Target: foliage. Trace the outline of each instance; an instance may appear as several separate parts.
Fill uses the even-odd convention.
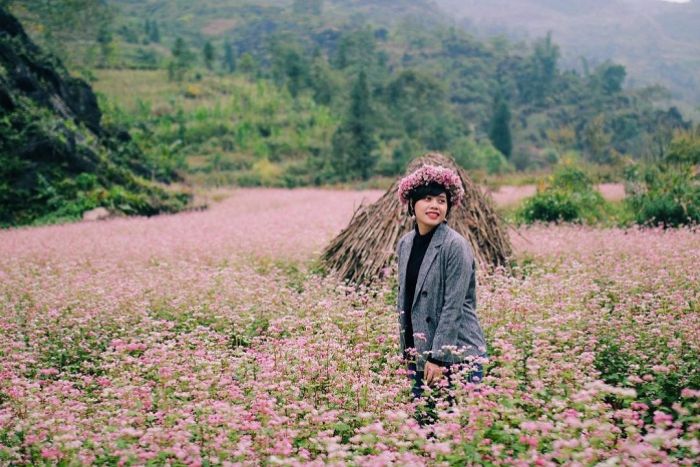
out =
[[[100,102],[106,121],[113,121],[133,135],[142,152],[146,178],[163,181],[176,172],[207,184],[294,186],[399,175],[411,159],[431,149],[452,154],[465,168],[496,174],[516,169],[545,169],[555,164],[566,151],[577,151],[594,163],[615,164],[624,156],[639,157],[667,153],[674,129],[688,127],[678,111],[657,109],[658,94],[647,90],[623,89],[626,69],[609,61],[581,74],[561,69],[559,48],[550,35],[521,46],[504,40],[482,41],[447,25],[422,2],[376,2],[327,5],[322,2],[264,2],[253,7],[245,2],[213,0],[187,12],[181,3],[156,1],[148,10],[141,1],[110,3],[113,15],[93,40],[95,58],[103,45],[109,46],[108,68],[90,74],[105,97]],[[271,163],[280,176],[261,177],[254,164]],[[360,72],[365,73],[366,99],[357,97]]]
[[[664,159],[656,163],[636,164],[629,167],[626,172],[627,183],[626,188],[628,195],[625,202],[634,214],[634,219],[638,224],[674,227],[681,225],[700,223],[700,175],[697,170],[700,159],[700,139],[697,129],[676,132],[668,147]]]
[[[494,147],[500,151],[505,157],[510,157],[512,152],[512,140],[510,128],[511,122],[511,116],[509,107],[507,103],[502,97],[498,97],[495,102],[494,111],[490,127],[489,137]]]
[[[223,65],[225,70],[229,73],[233,73],[236,68],[236,62],[231,44],[229,42],[225,42],[224,47],[224,60]]]
[[[370,100],[370,95],[365,72],[361,70],[351,92],[350,107],[346,119],[340,126],[333,136],[332,163],[335,173],[342,181],[359,178],[363,180],[368,179],[376,162],[374,134],[373,127],[373,112]]]
[[[0,102],[3,112],[0,122],[0,227],[37,223],[50,223],[79,219],[85,211],[102,205],[114,212],[149,215],[180,210],[186,206],[189,196],[186,192],[168,191],[157,182],[153,169],[149,182],[144,178],[152,167],[147,167],[142,159],[142,154],[124,130],[100,123],[101,114],[91,89],[85,82],[69,76],[56,58],[41,51],[27,37],[13,18],[0,8],[3,32],[0,36],[0,64],[3,71],[0,75]],[[164,165],[158,172],[158,181],[167,182],[177,178],[173,168]]]
[[[671,164],[688,165],[700,165],[700,125],[694,129],[676,131],[673,138],[670,143],[667,154],[665,158],[667,162]]]
[[[494,175],[506,173],[512,171],[512,167],[505,158],[503,154],[488,142],[477,142],[472,138],[468,137],[464,137],[456,140],[453,144],[452,154],[458,164],[468,170],[478,170],[483,171],[490,175]]]
[[[672,227],[688,224],[700,223],[700,182],[692,167],[685,165],[677,166],[661,164],[657,165],[644,165],[631,168],[628,172],[627,188],[628,194],[626,201],[630,209],[634,214],[634,219],[638,224],[647,225],[662,225]]]
[[[203,51],[203,55],[204,63],[207,69],[212,70],[213,64],[215,57],[215,51],[214,47],[210,41],[207,41],[204,46]]]
[[[582,169],[571,163],[564,162],[560,165],[552,176],[549,184],[543,187],[538,187],[538,191],[533,197],[526,199],[516,215],[518,220],[527,223],[532,223],[537,221],[550,222],[565,222],[594,223],[603,219],[607,208],[606,203],[602,196],[595,188],[590,178]]]
[[[172,50],[172,59],[168,65],[168,77],[170,80],[181,81],[183,80],[188,69],[192,67],[194,58],[193,54],[185,42],[181,37],[177,37]],[[208,52],[212,55],[209,59],[208,64],[213,60],[213,49],[209,48]]]
[[[651,336],[642,336],[634,342],[643,348],[626,349],[613,337],[602,337],[599,341],[594,364],[602,380],[615,386],[626,386],[634,388],[639,402],[646,405],[648,411],[645,415],[645,422],[653,424],[653,416],[649,408],[654,407],[663,408],[666,413],[672,413],[677,417],[683,415],[693,408],[682,396],[683,389],[687,387],[700,387],[700,371],[696,363],[700,357],[692,347],[682,344],[677,350],[677,357],[673,372],[646,356],[656,353],[668,352],[668,341],[663,339],[659,343]],[[609,400],[613,404],[620,404],[619,400],[611,396]]]
[[[101,48],[101,59],[104,60],[112,52],[113,38],[109,32],[110,26],[114,20],[115,11],[107,2],[96,0],[69,0],[48,2],[39,0],[3,0],[0,4],[0,8],[6,8],[21,20],[26,31],[35,42],[70,66],[81,68],[97,65],[96,60],[92,59],[92,51],[85,45],[93,43]]]
[[[621,65],[606,61],[583,75],[561,69],[559,47],[549,35],[523,47],[503,40],[481,41],[448,25],[423,2],[409,3],[400,1],[335,4],[330,8],[322,2],[263,3],[253,7],[242,1],[224,2],[216,0],[204,4],[194,12],[183,10],[182,4],[157,1],[158,17],[141,2],[127,1],[114,4],[113,34],[115,66],[167,69],[172,80],[200,84],[221,73],[232,74],[235,82],[244,77],[254,85],[267,86],[272,80],[283,97],[287,91],[295,101],[312,98],[316,105],[325,106],[333,119],[312,123],[313,133],[332,134],[343,124],[346,131],[337,134],[335,147],[331,138],[324,137],[316,143],[302,137],[294,150],[282,153],[275,135],[263,130],[253,152],[215,140],[201,151],[201,157],[235,152],[238,159],[264,156],[285,159],[285,166],[300,168],[299,158],[305,159],[307,183],[363,177],[362,171],[348,172],[330,159],[342,160],[340,145],[350,144],[348,137],[351,91],[361,70],[365,72],[374,118],[366,124],[373,130],[376,147],[368,175],[397,175],[408,160],[432,149],[454,154],[466,138],[489,134],[494,145],[519,169],[543,168],[553,165],[563,151],[577,150],[596,163],[615,163],[621,155],[641,157],[666,146],[668,138],[658,135],[686,125],[680,114],[655,108],[660,95],[648,90],[622,89],[627,70]],[[175,90],[155,98],[136,95],[155,109],[169,106],[182,95]],[[205,91],[226,101],[228,93],[225,85]],[[106,90],[119,106],[132,96]],[[280,111],[293,113],[284,98],[279,103]],[[170,58],[163,44],[175,44]],[[199,124],[217,126],[219,118]],[[137,129],[141,122],[133,120],[128,129]],[[189,50],[209,50],[195,57]],[[208,52],[220,51],[218,60]],[[199,163],[193,163],[193,172],[198,173]],[[549,136],[555,134],[563,137],[552,141]],[[156,24],[159,38],[153,37]]]

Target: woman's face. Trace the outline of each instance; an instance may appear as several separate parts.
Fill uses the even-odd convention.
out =
[[[427,195],[415,203],[414,210],[420,233],[424,234],[430,231],[442,223],[446,218],[448,206],[446,193],[441,193],[437,195]]]

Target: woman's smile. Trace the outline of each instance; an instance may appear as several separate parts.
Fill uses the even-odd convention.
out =
[[[447,197],[445,193],[437,195],[429,195],[417,201],[414,208],[419,231],[421,235],[423,235],[435,228],[445,220],[447,212]]]

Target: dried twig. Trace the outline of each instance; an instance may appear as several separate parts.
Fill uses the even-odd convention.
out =
[[[334,271],[342,277],[358,284],[368,283],[381,276],[384,269],[393,264],[396,246],[401,236],[413,228],[413,222],[402,207],[396,196],[398,180],[378,201],[368,206],[361,205],[355,212],[349,226],[336,236],[322,253],[322,260],[330,270]],[[408,168],[409,173],[424,164],[440,165],[455,170],[462,179],[465,195],[460,204],[452,207],[448,222],[450,226],[465,237],[471,244],[478,262],[482,268],[506,266],[512,250],[508,233],[500,218],[496,213],[490,196],[484,193],[473,183],[464,170],[457,166],[451,158],[435,153],[431,153],[413,161]]]

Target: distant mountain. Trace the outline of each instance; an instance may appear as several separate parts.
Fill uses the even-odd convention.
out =
[[[592,65],[609,59],[626,66],[629,73],[627,84],[632,85],[659,83],[670,89],[675,97],[696,108],[700,102],[700,1],[674,3],[657,0],[435,0],[439,7],[467,29],[480,35],[505,35],[512,38],[526,40],[544,36],[551,30],[554,41],[561,46],[563,63],[581,69],[581,57],[586,57]]]

